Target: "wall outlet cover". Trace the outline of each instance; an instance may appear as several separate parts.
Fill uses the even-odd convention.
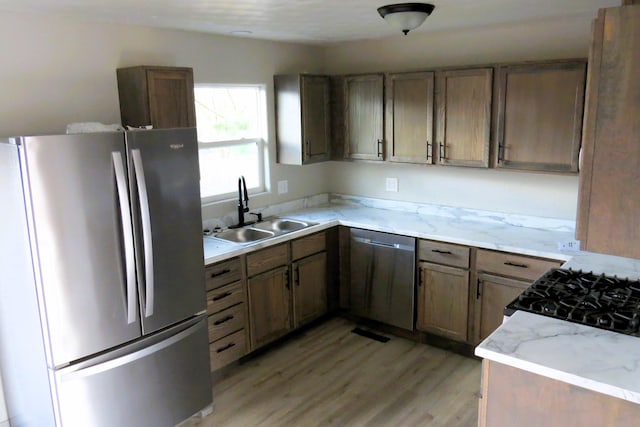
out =
[[[557,243],[558,250],[563,251],[579,251],[580,249],[580,241],[574,240],[568,240],[570,241],[558,242],[558,245]]]
[[[398,178],[386,178],[386,191],[393,192],[398,192]]]

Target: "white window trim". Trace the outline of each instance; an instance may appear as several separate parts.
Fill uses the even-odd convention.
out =
[[[267,85],[259,83],[253,84],[235,84],[213,83],[201,83],[193,85],[197,88],[218,87],[246,87],[257,88],[260,101],[258,104],[258,131],[261,135],[257,138],[252,138],[226,141],[198,142],[198,148],[225,147],[253,143],[257,144],[259,159],[259,186],[255,187],[247,188],[247,192],[252,195],[267,192],[267,182],[270,182],[270,171],[268,163],[268,134]],[[203,205],[230,200],[237,199],[237,191],[209,196],[201,197],[201,202]]]

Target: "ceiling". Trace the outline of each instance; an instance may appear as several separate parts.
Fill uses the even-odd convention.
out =
[[[0,11],[39,13],[79,19],[140,25],[218,34],[235,35],[270,40],[322,44],[391,36],[397,33],[377,15],[377,7],[394,2],[375,0],[0,0]],[[434,31],[442,31],[550,19],[593,19],[600,7],[620,6],[622,0],[432,0],[435,10],[422,26],[407,36]]]

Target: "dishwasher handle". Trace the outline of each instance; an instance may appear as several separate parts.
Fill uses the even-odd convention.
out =
[[[391,243],[383,242],[361,237],[352,237],[353,240],[357,242],[362,244],[375,246],[388,248],[398,250],[411,251],[412,253],[414,249],[412,246],[395,243]]]

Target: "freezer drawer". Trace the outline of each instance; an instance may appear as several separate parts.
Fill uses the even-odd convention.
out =
[[[210,379],[206,317],[200,316],[194,319],[128,346],[90,360],[52,372],[58,393],[60,426],[65,427],[163,427],[172,427],[213,402]]]

